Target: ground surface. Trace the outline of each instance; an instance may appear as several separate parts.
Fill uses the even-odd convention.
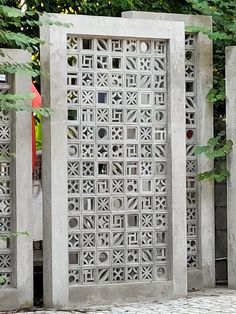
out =
[[[225,288],[218,288],[214,289],[208,289],[204,291],[189,293],[187,297],[175,300],[147,303],[139,303],[120,306],[116,306],[100,308],[92,308],[88,310],[68,311],[45,310],[39,309],[34,309],[33,311],[23,312],[9,312],[12,313],[37,314],[108,314],[152,314],[156,313],[165,314],[206,314],[204,313],[212,314],[223,313],[225,314],[232,313],[236,314],[236,290],[232,290]],[[5,312],[0,312],[0,314],[7,313]]]

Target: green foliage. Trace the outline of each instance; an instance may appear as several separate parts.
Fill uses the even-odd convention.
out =
[[[206,179],[215,180],[218,182],[221,182],[225,180],[230,174],[226,167],[225,158],[230,151],[231,151],[233,144],[232,140],[227,140],[225,137],[225,132],[221,131],[216,137],[209,139],[207,143],[209,145],[200,147],[195,147],[194,152],[196,155],[203,154],[208,158],[215,161],[215,167],[211,171],[207,171],[202,173],[198,175],[199,180],[201,181]]]
[[[37,19],[33,20],[38,13],[29,9],[25,12],[16,7],[12,7],[0,4],[0,36],[1,48],[20,48],[24,50],[27,50],[31,53],[38,49],[38,45],[45,43],[38,38],[25,34],[24,31],[32,27],[38,27],[42,23]],[[0,109],[6,111],[26,111],[42,115],[46,117],[50,116],[52,114],[52,110],[46,107],[40,108],[32,108],[29,104],[34,94],[22,95],[0,93]],[[2,49],[0,49],[0,53],[3,58],[6,57],[6,61],[0,64],[0,73],[3,74],[9,75],[17,73],[34,77],[37,77],[42,74],[38,66],[38,62],[34,61],[26,63],[17,63],[12,60],[9,61],[10,57],[5,55]],[[0,0],[0,3],[4,3],[5,1]],[[48,18],[48,23],[51,23]]]
[[[35,94],[22,94],[24,95],[16,94],[1,94],[0,92],[0,110],[2,110],[6,112],[15,111],[24,111],[31,112],[35,114],[40,114],[44,116],[45,117],[49,117],[53,113],[52,109],[51,109],[47,107],[33,108],[30,103],[30,105],[25,102],[25,100],[29,100],[33,98]]]
[[[225,129],[225,84],[224,80],[225,56],[225,46],[236,44],[236,0],[230,0],[151,0],[147,1],[141,0],[69,0],[65,1],[61,0],[48,1],[44,0],[25,0],[27,7],[34,11],[58,13],[84,14],[95,15],[120,16],[121,12],[127,10],[133,10],[152,11],[172,13],[179,13],[198,14],[211,15],[213,19],[213,30],[202,27],[189,27],[186,31],[193,32],[202,32],[214,41],[214,72],[213,87],[209,92],[207,99],[210,104],[214,105],[215,118],[214,119],[216,133]],[[210,149],[207,154],[215,160],[215,167],[212,171],[216,180],[221,179],[218,174],[224,172],[223,167],[225,156],[217,156],[224,154],[220,151]],[[33,27],[33,31],[37,34],[37,29]]]
[[[205,34],[215,42],[213,46],[214,50],[213,58],[214,70],[213,87],[209,92],[207,98],[210,104],[214,105],[214,113],[215,131],[218,132],[225,129],[225,46],[236,45],[236,0],[187,0],[198,13],[211,15],[213,19],[213,30],[202,28],[191,27],[187,30],[194,31],[200,31]],[[225,158],[230,151],[232,146],[232,141],[224,138],[225,134],[221,133],[209,142],[210,148],[203,147],[196,149],[196,153],[204,153],[209,158],[214,159],[214,169],[208,172],[205,172],[199,175],[200,180],[208,179],[215,180],[218,182],[224,181],[230,174],[226,167]],[[215,146],[211,145],[215,143]]]
[[[225,97],[224,74],[224,56],[225,46],[236,44],[236,4],[235,0],[154,0],[147,1],[141,0],[61,0],[47,1],[49,0],[25,0],[25,4],[27,8],[26,12],[18,11],[18,0],[0,0],[5,5],[0,7],[0,16],[5,15],[1,19],[6,31],[4,35],[0,32],[0,38],[4,39],[6,44],[16,45],[34,52],[34,64],[32,68],[36,70],[35,74],[37,74],[38,56],[38,46],[40,42],[38,38],[38,29],[40,25],[39,16],[41,12],[81,14],[112,16],[120,16],[121,12],[127,10],[157,11],[160,12],[198,14],[211,15],[213,19],[213,30],[201,27],[190,27],[186,30],[190,32],[202,32],[214,41],[214,84],[208,95],[208,102],[214,105],[215,115],[215,130],[218,132],[225,128]],[[209,158],[218,159],[213,170],[215,174],[222,171],[222,164],[218,170],[219,158],[225,158],[225,156],[216,156],[223,154],[221,150],[219,151],[211,146],[212,141],[210,141],[209,150],[206,154]],[[20,26],[22,36],[16,39],[12,32],[19,33]],[[205,153],[205,147],[201,153]],[[6,8],[6,2],[9,7]],[[29,41],[26,36],[30,37]]]
[[[5,241],[7,241],[9,239],[15,238],[19,236],[29,236],[29,233],[26,231],[22,232],[13,232],[5,234],[1,234],[0,236],[0,240]],[[0,275],[0,286],[4,284],[6,280],[5,279],[4,277]]]
[[[6,62],[0,64],[0,73],[3,74],[11,74],[20,73],[28,75],[34,77],[38,77],[36,76],[40,75],[40,71],[33,67],[37,66],[36,62],[30,62],[22,64]],[[2,53],[3,58],[4,57],[4,53]]]
[[[225,115],[225,86],[224,82],[225,70],[225,47],[231,45],[236,45],[236,1],[234,0],[185,0],[192,5],[193,9],[200,14],[204,14],[211,15],[213,19],[213,31],[205,28],[190,27],[189,30],[196,31],[200,31],[205,34],[210,38],[214,40],[214,61],[214,85],[208,96],[208,100],[215,106],[216,117],[221,115]],[[218,128],[217,124],[215,128]]]
[[[29,236],[29,233],[26,231],[22,232],[13,232],[6,234],[1,234],[0,236],[0,240],[7,241],[9,239],[15,238],[19,236]]]
[[[17,4],[15,7],[7,6],[5,0],[0,0],[0,40],[1,44],[0,53],[3,61],[0,65],[0,73],[7,75],[18,73],[35,77],[39,75],[40,71],[37,67],[37,63],[32,61],[24,64],[14,62],[9,56],[5,54],[2,48],[20,48],[28,51],[31,53],[38,49],[38,45],[43,43],[40,39],[25,33],[25,30],[31,27],[37,27],[40,25],[38,19],[35,20],[31,18],[36,14],[31,10],[24,12],[17,7]],[[27,94],[23,95],[0,92],[0,109],[3,115],[11,111],[26,111],[36,113],[48,117],[53,112],[48,108],[32,108],[31,101],[34,94]],[[0,235],[0,239],[5,241],[19,236],[28,235],[27,231],[23,232],[11,232]],[[14,153],[4,153],[0,152],[0,161],[5,161],[14,157]],[[0,285],[4,285],[5,281],[4,277],[0,275]],[[2,122],[4,124],[4,117]]]

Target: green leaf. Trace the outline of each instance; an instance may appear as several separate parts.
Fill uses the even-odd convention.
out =
[[[208,157],[210,159],[214,160],[215,158],[224,157],[225,155],[224,151],[220,150],[210,150],[205,153],[206,157]]]
[[[193,149],[194,154],[198,155],[199,154],[206,153],[210,148],[210,146],[203,146],[201,147],[198,146],[194,147],[194,151]]]
[[[7,93],[9,94],[4,94],[0,93],[0,100],[3,104],[5,102],[9,102],[13,101],[11,102],[22,100],[20,101],[25,100],[32,99],[35,95],[34,93],[22,94],[13,94]]]
[[[15,153],[5,152],[7,153],[0,153],[0,162],[8,161],[14,157],[15,157]]]
[[[0,240],[6,241],[8,239],[17,238],[15,237],[22,236],[29,236],[29,235],[28,231],[24,231],[22,232],[13,232],[2,234],[0,236]]]
[[[22,11],[16,8],[7,6],[5,5],[0,5],[0,15],[4,15],[6,17],[12,18],[16,18],[25,16],[25,13]]]
[[[40,75],[40,71],[36,69],[33,68],[34,63],[30,62],[24,64],[12,63],[6,62],[2,62],[4,63],[0,64],[0,73],[3,74],[11,74],[20,73],[29,75],[33,77],[36,77]]]
[[[197,177],[199,181],[208,180],[214,180],[214,178],[213,171],[205,171],[205,172],[198,174]]]
[[[213,146],[213,147],[219,143],[219,137],[214,137],[216,138],[210,138],[207,143],[209,144],[207,145]]]
[[[10,31],[9,30],[3,31],[5,30],[0,29],[0,40],[2,43],[9,44],[13,44],[13,43],[17,46],[23,49],[27,49],[29,52],[33,52],[32,45],[44,44],[42,43],[45,43],[41,40],[37,38],[33,38],[22,33]]]
[[[233,144],[232,140],[227,140],[225,144],[222,148],[223,151],[227,154],[231,151]]]
[[[51,108],[45,107],[41,107],[35,108],[28,104],[23,101],[25,101],[33,98],[35,95],[34,93],[28,94],[1,94],[0,92],[0,110],[13,111],[22,111],[31,112],[36,114],[40,114],[45,117],[49,117],[53,114],[53,110]]]
[[[3,285],[6,281],[6,280],[1,274],[0,276],[0,285]]]

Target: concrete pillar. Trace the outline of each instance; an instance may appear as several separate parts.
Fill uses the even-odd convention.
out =
[[[28,236],[19,235],[11,241],[15,243],[11,246],[12,262],[12,282],[9,287],[0,290],[0,302],[2,310],[8,309],[9,310],[19,308],[30,308],[33,304],[33,264],[32,231],[32,162],[31,113],[27,112],[12,112],[11,131],[11,151],[15,153],[15,158],[13,158],[10,178],[12,183],[11,188],[11,209],[12,213],[11,222],[11,228],[10,232],[29,232]],[[24,94],[31,93],[31,77],[24,75],[16,74],[11,76],[9,93]],[[25,51],[15,49],[9,50],[3,50],[6,55],[5,57],[1,57],[0,61],[5,62],[24,63],[30,61],[30,54]],[[31,106],[31,99],[27,102]]]
[[[236,113],[235,109],[236,101],[236,93],[235,89],[236,83],[236,45],[231,47],[226,47],[226,122],[227,138],[232,140],[234,144],[230,153],[228,157],[228,169],[230,172],[230,176],[227,183],[227,228],[228,236],[227,234],[228,258],[228,287],[235,289],[236,287],[236,245],[235,241],[236,237],[236,212],[235,208],[236,200],[236,149],[235,145],[236,131]]]
[[[57,33],[45,23],[41,30],[40,37],[47,42],[41,48],[41,63],[42,71],[48,74],[42,77],[41,82],[42,101],[44,106],[49,106],[54,112],[52,116],[48,119],[43,119],[42,128],[42,178],[43,200],[43,273],[44,277],[43,281],[44,289],[44,305],[47,307],[60,307],[68,305],[68,248],[67,203],[67,163],[66,165],[67,151],[66,124],[67,119],[66,102],[66,76],[61,73],[66,73],[66,64],[61,61],[65,59],[64,54],[63,44],[65,40],[65,29],[62,27],[57,28]]]

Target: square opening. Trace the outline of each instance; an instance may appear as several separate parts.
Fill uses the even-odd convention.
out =
[[[133,139],[131,140],[135,139],[136,141],[137,137],[137,129],[135,128],[127,128],[127,139]]]
[[[112,68],[115,69],[121,69],[121,58],[112,58]]]
[[[98,163],[98,174],[101,175],[108,175],[108,163]]]
[[[137,175],[138,173],[138,163],[136,162],[127,162],[126,170],[126,174],[129,175]]]
[[[71,264],[76,265],[78,265],[78,253],[70,252],[69,255],[69,262],[70,266]]]
[[[7,83],[7,76],[3,74],[0,74],[0,82],[3,83]]]
[[[186,92],[194,92],[194,82],[186,82]]]
[[[82,39],[82,48],[85,50],[92,50],[92,39]]]
[[[148,93],[142,93],[141,96],[141,105],[150,105],[150,94]]]
[[[142,192],[152,192],[152,181],[150,180],[142,180]]]
[[[97,96],[98,102],[98,104],[106,104],[108,100],[108,96],[107,92],[98,92]]]
[[[78,111],[73,109],[69,109],[68,112],[68,121],[77,121],[78,119]]]
[[[127,221],[128,227],[138,227],[138,221],[139,223],[138,219],[138,215],[133,214],[129,214],[128,216],[127,214]]]
[[[83,210],[88,211],[94,211],[95,209],[95,202],[94,198],[84,198],[83,201]]]

